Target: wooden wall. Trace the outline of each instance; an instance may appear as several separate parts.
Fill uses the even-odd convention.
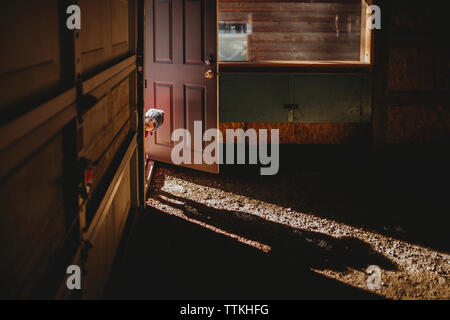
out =
[[[249,37],[248,54],[250,61],[278,60],[309,60],[360,61],[361,15],[361,1],[357,0],[351,1],[286,1],[219,0],[219,21],[230,22],[243,22],[252,24],[253,32]]]
[[[235,126],[242,128],[280,129],[280,143],[293,144],[343,144],[367,142],[369,138],[367,129],[370,125],[371,115],[371,75],[366,73],[279,73],[221,72],[220,77],[220,102],[219,106],[221,126],[222,129]],[[295,104],[299,106],[291,117],[286,104]]]
[[[448,144],[450,140],[450,94],[450,51],[446,42],[448,32],[445,2],[439,1],[427,4],[422,1],[414,1],[399,0],[391,2],[391,18],[386,27],[388,31],[387,44],[388,48],[387,85],[386,111],[384,120],[386,121],[384,134],[386,144]]]

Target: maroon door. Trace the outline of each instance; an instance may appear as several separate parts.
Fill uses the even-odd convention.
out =
[[[171,153],[175,144],[171,140],[171,134],[175,129],[184,128],[189,131],[194,140],[194,121],[202,121],[202,131],[213,128],[218,129],[217,94],[217,79],[215,75],[217,68],[217,25],[216,0],[146,0],[145,35],[145,111],[150,108],[162,109],[165,114],[164,124],[152,135],[148,136],[145,143],[147,152],[151,159],[172,164]],[[218,173],[218,164],[185,164],[181,165],[204,171]],[[201,153],[205,144],[196,144],[195,149],[193,139],[191,153]],[[195,160],[192,154],[192,162]]]

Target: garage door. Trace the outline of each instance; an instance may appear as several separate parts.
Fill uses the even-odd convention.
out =
[[[129,215],[137,211],[141,202],[139,186],[139,129],[137,94],[137,1],[115,0],[79,0],[78,4],[81,10],[81,29],[73,31],[66,28],[67,8],[72,1],[4,1],[0,6],[2,30],[10,30],[10,34],[2,33],[0,42],[3,51],[0,68],[0,110],[2,120],[0,130],[0,206],[3,210],[0,214],[0,258],[1,295],[9,298],[50,297],[70,297],[75,293],[65,288],[66,267],[71,264],[79,265],[83,270],[83,291],[75,294],[84,298],[100,298]]]

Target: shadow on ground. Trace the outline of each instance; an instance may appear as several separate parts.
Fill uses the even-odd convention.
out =
[[[368,244],[355,238],[335,238],[319,233],[293,228],[241,212],[217,209],[162,191],[163,178],[152,182],[152,197],[179,211],[185,219],[150,208],[141,216],[128,249],[115,266],[106,294],[107,298],[174,299],[375,299],[381,298],[370,292],[355,288],[315,273],[311,269],[325,269],[341,271],[351,268],[363,271],[369,264],[376,264],[385,270],[397,268],[390,260],[374,251]],[[273,176],[259,176],[259,167],[221,166],[221,174],[217,176],[158,163],[160,170],[180,179],[270,203],[297,211],[311,214],[395,238],[446,251],[448,243],[444,223],[447,213],[445,190],[434,183],[448,176],[444,158],[415,157],[406,159],[404,155],[387,159],[374,159],[369,152],[328,148],[324,151],[315,147],[297,147],[285,146],[281,151],[279,175]],[[229,234],[255,241],[271,248],[267,253],[232,238]],[[212,226],[223,233],[214,232],[204,226]],[[320,247],[321,240],[326,246]]]
[[[232,221],[219,221],[214,218],[215,213],[208,210],[206,214],[214,219],[213,224],[223,226],[228,225],[234,232],[240,231],[272,246],[272,250],[268,253],[239,242],[225,235],[214,232],[198,225],[153,209],[148,209],[141,218],[132,243],[124,256],[124,260],[115,266],[110,283],[106,291],[106,298],[115,299],[380,299],[377,295],[341,283],[314,273],[309,268],[313,266],[320,268],[325,258],[333,259],[337,251],[343,246],[350,246],[354,249],[348,256],[347,263],[336,262],[335,267],[341,269],[344,265],[359,266],[364,265],[364,257],[372,253],[367,251],[361,256],[356,252],[366,250],[363,244],[355,243],[353,238],[333,242],[336,247],[334,252],[320,251],[287,228],[271,223],[261,223],[257,219],[233,228],[227,224]],[[381,257],[376,257],[380,264],[390,264]],[[197,220],[209,219],[205,216],[196,216]]]
[[[437,148],[425,149],[416,148],[414,152],[407,150],[394,150],[376,159],[370,151],[355,147],[331,146],[282,146],[280,152],[280,170],[276,176],[260,176],[258,166],[249,166],[225,165],[221,166],[221,174],[213,179],[208,174],[200,173],[193,174],[189,169],[176,169],[174,176],[194,183],[211,187],[271,203],[300,212],[308,213],[386,236],[438,250],[442,252],[450,252],[447,230],[450,207],[447,199],[449,189],[445,182],[450,180],[449,156],[436,152]]]

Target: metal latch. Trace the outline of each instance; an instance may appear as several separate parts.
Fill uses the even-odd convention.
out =
[[[298,109],[299,108],[298,104],[287,104],[286,103],[285,108],[289,110],[288,118],[288,122],[293,123],[295,119],[294,114],[294,110]]]
[[[80,176],[79,195],[81,199],[86,200],[88,199],[91,187],[93,170],[97,165],[97,163],[91,160],[81,157],[79,160],[79,172]]]

